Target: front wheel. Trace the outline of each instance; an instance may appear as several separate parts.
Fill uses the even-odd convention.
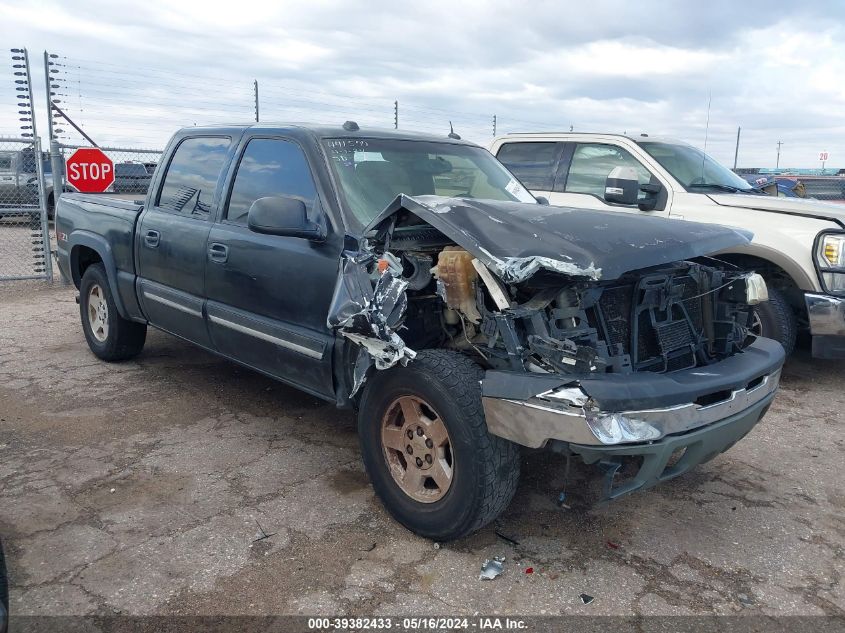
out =
[[[518,445],[488,433],[483,413],[480,386],[483,370],[463,354],[447,350],[425,350],[406,366],[376,372],[369,380],[362,397],[358,422],[363,461],[376,493],[392,516],[415,533],[436,540],[451,540],[467,535],[492,521],[508,506],[516,490],[520,470]]]
[[[84,273],[80,285],[80,315],[85,336],[91,350],[98,358],[108,361],[117,361],[132,358],[140,352],[145,342],[146,332],[146,324],[130,321],[121,317],[117,310],[104,266],[99,263],[88,266]]]
[[[778,341],[784,348],[787,356],[791,354],[795,347],[797,335],[797,323],[791,307],[782,293],[776,289],[769,286],[768,290],[769,300],[755,306],[752,315],[751,333]]]

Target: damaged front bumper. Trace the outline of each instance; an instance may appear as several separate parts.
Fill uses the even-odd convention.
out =
[[[683,434],[671,436],[647,444],[607,446],[568,444],[568,452],[581,456],[586,464],[597,464],[604,472],[602,500],[611,500],[635,491],[648,488],[678,476],[726,451],[751,431],[765,414],[775,394],[770,392],[748,408],[716,423]],[[630,476],[624,477],[624,466],[631,461],[635,468]]]
[[[727,449],[759,421],[774,396],[784,358],[783,348],[776,341],[758,338],[742,352],[712,365],[663,374],[645,372],[623,375],[606,374],[577,377],[546,374],[519,374],[515,372],[488,371],[482,384],[483,405],[489,432],[530,448],[548,447],[581,455],[587,463],[602,463],[613,476],[621,464],[620,455],[638,456],[644,459],[640,474],[621,491],[606,496],[611,497],[673,477]],[[667,470],[666,464],[671,454],[681,447],[687,448],[684,458]]]

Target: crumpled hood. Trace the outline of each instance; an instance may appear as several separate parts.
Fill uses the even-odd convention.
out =
[[[726,227],[619,212],[591,210],[526,203],[426,196],[411,197],[400,195],[370,223],[367,232],[374,230],[381,236],[387,231],[392,216],[404,208],[440,231],[476,257],[505,281],[515,283],[525,280],[541,269],[550,270],[574,277],[593,279],[615,279],[627,272],[710,254],[750,242],[752,233]]]
[[[845,205],[833,204],[811,199],[779,197],[764,195],[734,194],[708,194],[709,198],[721,206],[751,209],[784,213],[831,220],[845,227]]]

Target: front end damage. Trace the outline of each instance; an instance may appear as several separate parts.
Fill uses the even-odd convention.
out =
[[[777,342],[751,337],[748,328],[753,305],[766,299],[765,286],[759,275],[722,270],[690,260],[749,239],[731,229],[642,218],[622,219],[595,212],[472,200],[401,196],[373,222],[358,251],[345,254],[328,325],[359,347],[348,391],[356,395],[371,372],[411,362],[420,348],[451,348],[472,356],[486,371],[481,395],[489,432],[527,447],[557,450],[600,465],[605,473],[605,497],[612,498],[675,476],[729,448],[758,422],[774,396],[785,354]],[[622,464],[637,463],[631,478],[619,481]]]

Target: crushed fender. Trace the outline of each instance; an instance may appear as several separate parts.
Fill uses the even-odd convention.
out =
[[[374,364],[377,369],[386,369],[398,363],[405,365],[416,356],[416,352],[407,347],[396,331],[400,327],[407,305],[406,289],[409,283],[401,278],[401,267],[389,259],[373,285],[371,270],[377,270],[375,256],[370,253],[357,253],[345,252],[342,262],[342,270],[335,288],[327,321],[329,327],[360,346],[353,373],[353,389],[350,395],[354,395],[365,382],[368,371]]]

